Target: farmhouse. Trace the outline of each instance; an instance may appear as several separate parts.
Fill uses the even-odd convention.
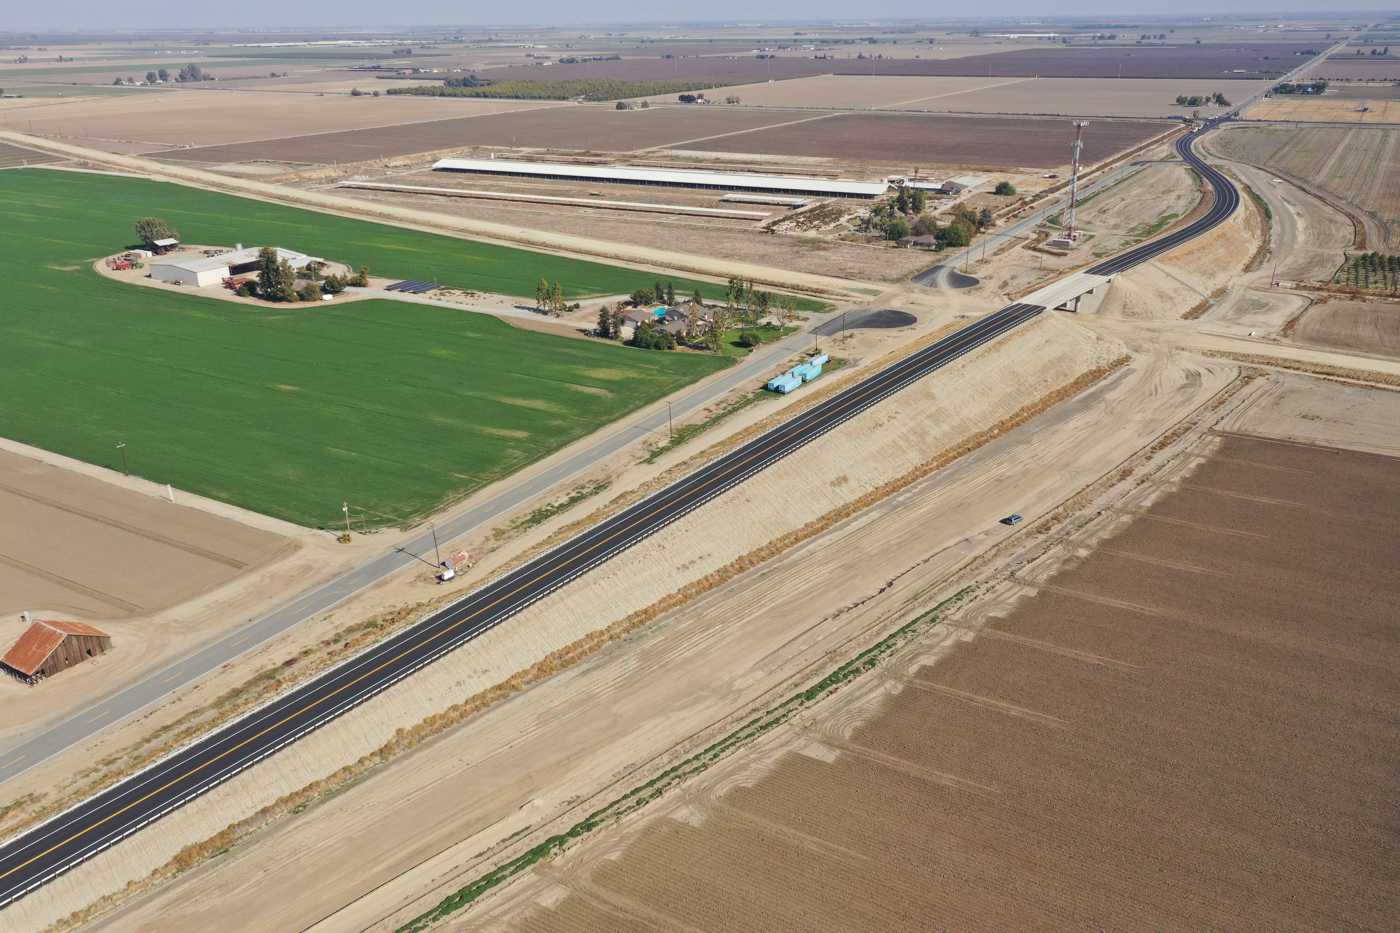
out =
[[[88,625],[76,622],[35,621],[0,661],[0,666],[9,674],[34,685],[47,677],[109,650],[113,644],[110,636]]]
[[[648,169],[624,166],[581,165],[498,159],[449,159],[437,160],[432,170],[549,179],[660,186],[785,195],[873,199],[883,195],[889,186],[884,180],[875,182],[696,170]]]
[[[256,271],[260,247],[243,248],[240,243],[237,249],[210,256],[194,256],[165,259],[149,264],[150,278],[160,281],[168,281],[200,287],[220,284],[224,279],[232,276],[249,274]],[[315,257],[275,247],[279,260],[287,260],[293,268],[300,269],[309,263],[322,261]]]

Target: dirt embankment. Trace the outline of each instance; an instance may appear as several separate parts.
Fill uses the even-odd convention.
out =
[[[139,846],[116,847],[9,909],[22,930],[39,929],[135,882],[173,869],[182,850],[281,800],[290,803],[346,765],[369,765],[395,748],[408,748],[496,690],[510,691],[569,662],[629,628],[782,551],[809,535],[916,479],[930,463],[957,452],[988,425],[1007,423],[1088,373],[1110,367],[1123,351],[1116,342],[1098,338],[1057,317],[1048,315],[867,412],[662,532],[319,732],[143,832]]]
[[[1170,320],[1197,313],[1223,294],[1232,279],[1246,269],[1257,254],[1265,233],[1261,214],[1252,203],[1244,203],[1228,221],[1203,236],[1191,241],[1160,258],[1116,278],[1100,306],[1100,313],[1107,316],[1135,319]]]

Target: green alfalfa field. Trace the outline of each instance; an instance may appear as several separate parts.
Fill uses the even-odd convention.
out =
[[[307,526],[335,526],[346,501],[372,525],[410,523],[728,364],[728,360],[690,353],[647,351],[520,330],[486,314],[390,300],[363,300],[257,307],[114,281],[93,272],[92,261],[132,244],[136,218],[160,216],[188,242],[270,244],[372,267],[377,274],[438,279],[467,288],[531,296],[539,278],[560,279],[569,294],[626,292],[650,283],[644,273],[309,212],[153,181],[38,169],[0,170],[0,254],[4,259],[0,327],[0,436],[118,470],[123,442],[132,474]]]

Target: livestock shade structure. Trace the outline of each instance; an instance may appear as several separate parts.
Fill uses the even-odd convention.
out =
[[[46,677],[110,650],[113,644],[110,636],[88,625],[79,622],[35,621],[0,661],[8,673],[31,684],[39,682]]]
[[[510,176],[692,188],[772,194],[873,199],[884,194],[889,186],[884,180],[878,182],[694,170],[646,169],[624,166],[608,166],[534,162],[498,159],[449,159],[441,159],[433,165],[434,170]]]

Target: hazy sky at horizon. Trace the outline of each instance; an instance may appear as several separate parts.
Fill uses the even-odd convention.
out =
[[[104,0],[55,0],[37,5],[8,0],[0,25],[0,33],[40,30],[66,31],[215,28],[308,28],[328,30],[368,27],[607,24],[788,23],[799,21],[939,20],[1015,18],[1021,20],[1047,17],[1101,17],[1108,21],[1161,16],[1169,9],[1172,17],[1215,15],[1272,19],[1308,13],[1340,18],[1348,15],[1312,0],[1234,0],[1227,4],[1205,0],[1178,0],[1169,6],[1146,0],[1063,0],[1050,6],[1042,0],[993,0],[977,5],[973,14],[964,3],[926,3],[913,6],[905,0],[715,0],[702,4],[672,0],[612,0],[585,5],[573,0],[519,0],[506,6],[467,4],[445,0],[303,0],[297,4],[274,0],[243,0],[237,3],[164,4],[137,8]]]

